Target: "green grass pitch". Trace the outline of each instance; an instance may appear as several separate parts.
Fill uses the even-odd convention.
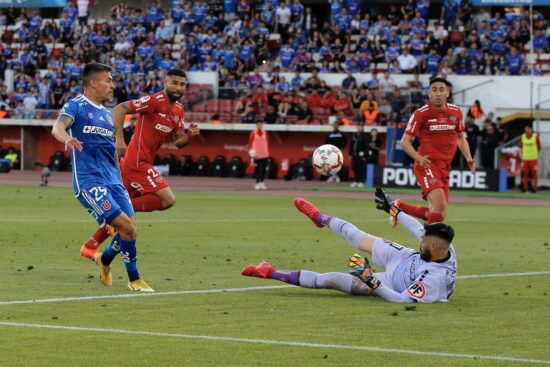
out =
[[[0,186],[0,366],[353,366],[525,366],[550,364],[550,274],[460,279],[449,304],[416,304],[413,310],[375,298],[350,296],[333,291],[288,287],[258,288],[285,285],[277,282],[241,277],[240,272],[244,266],[266,259],[281,269],[306,269],[321,272],[346,270],[346,260],[355,250],[328,230],[318,229],[294,208],[291,197],[211,193],[177,193],[177,206],[163,212],[137,214],[139,267],[143,277],[158,293],[152,296],[104,298],[109,295],[129,295],[123,263],[118,257],[113,264],[113,286],[104,288],[98,280],[96,265],[79,257],[79,247],[96,227],[72,195],[72,189]],[[447,221],[454,226],[460,276],[550,271],[550,208],[534,206],[451,203]],[[374,209],[373,200],[309,197],[322,211],[349,220],[367,232],[416,248],[417,244],[404,228],[390,228],[386,216]],[[59,298],[56,302],[7,303],[11,301],[41,300]],[[62,299],[90,296],[87,300]],[[225,288],[233,291],[205,293]]]

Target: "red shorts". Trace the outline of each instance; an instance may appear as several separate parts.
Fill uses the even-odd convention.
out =
[[[130,167],[122,162],[120,167],[124,186],[125,186],[131,198],[135,198],[147,194],[154,193],[169,186],[168,182],[163,177],[151,164],[143,164],[139,167]]]
[[[522,161],[522,169],[524,174],[528,174],[530,171],[535,178],[538,174],[538,159],[536,160],[526,160]]]
[[[447,201],[449,201],[450,194],[449,187],[449,173],[450,165],[445,162],[437,161],[431,161],[429,169],[425,169],[417,162],[414,163],[414,173],[420,186],[421,186],[423,199],[426,200],[428,193],[435,189],[441,188],[444,192]]]

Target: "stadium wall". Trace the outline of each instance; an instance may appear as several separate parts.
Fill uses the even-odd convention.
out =
[[[172,144],[164,144],[158,152],[159,157],[163,157],[168,153],[179,159],[185,155],[191,155],[194,161],[204,154],[212,162],[218,155],[222,155],[228,160],[235,156],[240,156],[244,162],[249,161],[247,147],[250,131],[254,129],[256,125],[246,124],[220,124],[200,123],[201,133],[199,137],[193,140],[183,149],[178,149]],[[0,145],[4,148],[13,147],[21,152],[21,169],[26,170],[38,169],[33,165],[35,161],[46,163],[56,151],[63,151],[64,146],[50,135],[54,120],[29,120],[5,119],[0,121]],[[325,125],[266,125],[266,129],[270,134],[270,154],[277,164],[286,159],[292,164],[303,158],[309,158],[317,146],[323,144],[332,127]],[[380,134],[383,143],[379,163],[385,163],[386,159],[385,144],[386,127],[376,127]],[[353,126],[344,126],[340,130],[345,133],[353,133],[357,129]],[[347,156],[348,146],[343,151],[346,163],[352,162]],[[364,130],[368,133],[372,127],[368,127]]]

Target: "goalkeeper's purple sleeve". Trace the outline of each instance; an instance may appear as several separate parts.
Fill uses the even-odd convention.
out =
[[[412,299],[408,296],[402,293],[399,293],[386,286],[382,285],[374,291],[375,294],[380,297],[386,300],[387,301],[397,303],[408,303],[413,302],[413,299]]]

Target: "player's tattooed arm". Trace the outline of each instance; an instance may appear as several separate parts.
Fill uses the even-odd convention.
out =
[[[182,130],[176,131],[175,134],[175,138],[174,143],[178,148],[182,148],[189,143],[190,140],[195,136],[200,135],[200,130],[196,123],[191,123],[190,127],[186,133]]]
[[[118,104],[113,110],[114,120],[114,126],[115,144],[118,158],[124,155],[127,148],[126,144],[124,140],[123,128],[126,115],[132,112],[129,101]]]
[[[82,151],[82,142],[75,138],[69,135],[66,131],[71,125],[73,122],[73,118],[65,114],[61,114],[57,119],[54,124],[51,132],[55,139],[65,144],[65,150],[70,149],[75,150]]]

